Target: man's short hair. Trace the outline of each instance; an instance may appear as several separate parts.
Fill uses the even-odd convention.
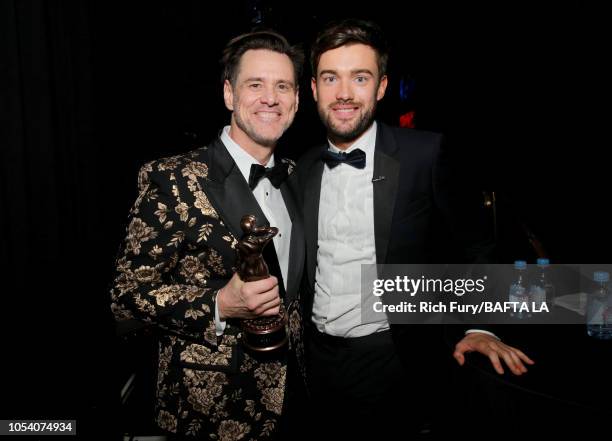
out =
[[[342,19],[344,20],[334,21],[328,24],[319,32],[311,49],[310,64],[311,62],[312,75],[316,78],[318,64],[323,53],[337,48],[342,46],[354,44],[363,44],[371,47],[376,51],[380,78],[386,74],[389,50],[387,41],[381,28],[376,24],[370,21],[355,19]]]
[[[304,59],[303,51],[299,47],[290,45],[286,38],[280,34],[272,30],[259,30],[239,35],[228,42],[223,51],[222,57],[220,61],[222,66],[222,81],[228,80],[234,88],[238,75],[240,62],[242,55],[249,50],[256,50],[261,49],[268,50],[287,55],[293,63],[296,87],[298,84]]]

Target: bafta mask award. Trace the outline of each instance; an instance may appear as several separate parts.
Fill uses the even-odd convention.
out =
[[[278,232],[278,227],[256,226],[256,217],[252,215],[245,215],[241,220],[241,227],[243,231],[243,237],[237,242],[237,252],[238,256],[237,267],[238,276],[245,282],[256,281],[269,277],[268,267],[262,255],[263,249]],[[274,316],[242,320],[243,344],[249,349],[256,352],[268,352],[282,347],[287,341],[286,325],[287,321],[284,308],[281,302],[279,314]]]

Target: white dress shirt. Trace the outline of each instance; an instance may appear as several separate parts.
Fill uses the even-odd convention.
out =
[[[362,320],[361,301],[361,264],[376,264],[376,254],[374,230],[373,170],[376,135],[376,122],[352,145],[344,151],[348,153],[356,149],[362,149],[366,154],[366,168],[361,169],[342,163],[332,169],[324,165],[321,186],[318,223],[318,239],[317,262],[312,320],[319,331],[335,336],[350,337],[363,336],[390,328],[385,313],[367,313]],[[364,274],[366,286],[372,287],[376,274]],[[342,151],[330,142],[330,150],[337,152]]]
[[[291,235],[292,222],[284,202],[280,189],[275,188],[267,177],[262,177],[252,192],[256,200],[271,226],[277,227],[279,231],[277,235],[273,237],[273,241],[282,275],[285,289],[287,288],[288,269]],[[251,165],[260,163],[249,154],[232,139],[229,134],[230,126],[225,126],[221,134],[221,139],[243,176],[248,183]],[[222,335],[225,328],[225,322],[220,320],[217,306],[215,305],[216,330],[218,335]],[[276,164],[273,153],[265,167],[272,167]]]

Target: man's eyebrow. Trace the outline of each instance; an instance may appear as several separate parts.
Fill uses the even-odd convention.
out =
[[[261,77],[251,77],[244,80],[246,82],[265,82],[265,79]],[[292,85],[290,86],[295,86],[294,81],[287,79],[279,79],[275,81],[275,84],[283,83],[288,84]]]
[[[355,69],[350,71],[351,75],[362,74],[370,74],[368,75],[374,76],[373,72],[370,70],[365,68],[361,68],[359,69]],[[319,73],[319,77],[326,74],[330,74],[337,75],[337,71],[329,69],[325,69],[327,70],[323,70]]]
[[[374,74],[368,69],[354,69],[356,70],[352,70],[351,73],[352,75],[359,74],[368,74],[372,76],[374,76]]]
[[[327,69],[320,72],[319,75],[320,76],[327,74],[334,74],[334,76],[337,72],[334,70]]]

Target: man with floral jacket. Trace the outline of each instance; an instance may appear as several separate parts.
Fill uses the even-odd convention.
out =
[[[231,113],[231,122],[212,143],[186,154],[150,162],[141,169],[139,179],[140,193],[131,211],[127,233],[117,262],[115,280],[111,291],[112,309],[117,320],[137,319],[156,325],[160,330],[156,417],[158,426],[171,434],[202,439],[266,439],[278,436],[286,396],[288,359],[296,355],[301,359],[302,347],[298,290],[304,259],[303,231],[294,190],[293,162],[273,157],[276,143],[292,122],[298,107],[298,78],[303,56],[280,35],[270,30],[240,35],[229,42],[223,53],[224,102]],[[263,252],[272,276],[255,282],[242,282],[236,273],[236,245],[241,236],[240,221],[245,214],[255,214],[259,224],[279,227],[279,233]],[[264,358],[246,351],[241,344],[240,320],[277,314],[282,301],[289,317],[289,350]]]

